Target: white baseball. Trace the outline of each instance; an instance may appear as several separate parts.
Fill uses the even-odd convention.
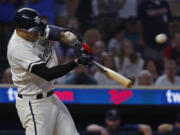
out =
[[[164,44],[167,40],[167,38],[166,34],[159,34],[155,37],[155,41],[160,44]]]

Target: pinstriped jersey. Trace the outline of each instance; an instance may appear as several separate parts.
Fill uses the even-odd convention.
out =
[[[8,51],[7,55],[10,66],[11,67],[12,77],[14,84],[18,89],[18,93],[20,94],[29,95],[34,95],[40,93],[44,91],[49,91],[53,86],[54,81],[47,81],[44,79],[32,73],[31,72],[32,68],[34,65],[44,63],[49,68],[57,65],[58,64],[57,59],[54,48],[53,47],[47,39],[48,37],[48,28],[47,26],[47,31],[46,38],[44,37],[39,37],[37,41],[35,42],[31,42],[24,39],[17,34],[15,30],[9,42],[8,47]]]

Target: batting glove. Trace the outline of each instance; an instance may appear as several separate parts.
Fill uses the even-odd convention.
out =
[[[76,56],[78,57],[82,56],[83,52],[81,51],[82,47],[82,43],[79,41],[77,41],[76,44],[75,43],[72,47]]]
[[[93,57],[89,56],[81,56],[77,58],[77,62],[78,64],[87,65],[91,65],[92,63]]]

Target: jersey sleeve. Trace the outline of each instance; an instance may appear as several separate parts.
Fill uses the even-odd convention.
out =
[[[12,53],[14,60],[14,62],[16,65],[17,66],[24,69],[25,70],[29,72],[31,72],[33,66],[35,65],[44,63],[44,61],[34,52],[33,45],[31,49],[31,47],[27,47],[27,46],[23,48],[16,48],[17,50],[13,52],[13,55]]]

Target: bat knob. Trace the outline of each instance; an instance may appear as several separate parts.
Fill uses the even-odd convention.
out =
[[[133,84],[131,80],[127,83],[126,87],[128,88],[132,88]]]

